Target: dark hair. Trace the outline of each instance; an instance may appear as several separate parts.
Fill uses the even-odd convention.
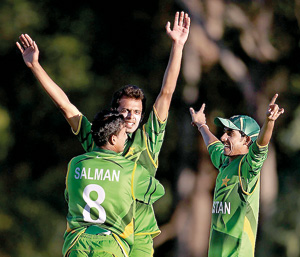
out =
[[[143,101],[142,102],[142,116],[144,115],[146,107],[146,97],[142,89],[137,86],[129,84],[123,87],[114,93],[112,99],[111,105],[113,109],[117,109],[119,106],[120,99],[124,96],[131,98],[132,98]]]
[[[92,124],[91,131],[93,139],[96,145],[100,147],[105,145],[109,140],[110,136],[114,135],[118,135],[122,128],[122,125],[125,125],[124,117],[119,112],[110,110],[102,110],[96,114],[94,120]]]
[[[251,137],[250,137],[243,132],[244,131],[239,130],[240,133],[242,137],[249,137],[251,139]],[[247,146],[248,146],[248,149],[250,147],[253,142],[252,140],[250,140],[250,141]]]

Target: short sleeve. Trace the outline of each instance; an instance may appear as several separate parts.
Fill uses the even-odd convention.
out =
[[[72,130],[72,131],[74,134],[78,139],[85,151],[88,152],[92,151],[95,147],[95,146],[94,142],[92,138],[91,127],[92,125],[86,117],[82,115],[79,123],[78,129],[76,132]]]
[[[143,202],[147,204],[152,204],[159,199],[165,194],[165,192],[164,188],[161,183],[147,172],[143,167],[138,165],[136,169],[133,173],[133,186],[132,184],[133,192],[133,198],[136,200]]]
[[[225,160],[224,151],[224,146],[220,141],[216,141],[207,146],[208,151],[213,165],[218,169],[220,168]]]

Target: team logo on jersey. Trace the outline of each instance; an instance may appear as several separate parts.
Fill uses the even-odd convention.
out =
[[[130,147],[126,155],[126,156],[131,155],[135,154],[134,153],[134,149],[136,148]]]
[[[227,183],[231,180],[227,178],[229,176],[227,176],[223,179],[222,180],[221,188],[224,184],[227,188]]]

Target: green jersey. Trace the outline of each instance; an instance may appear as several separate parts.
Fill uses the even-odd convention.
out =
[[[142,165],[151,175],[155,175],[158,165],[158,157],[163,143],[166,125],[166,121],[164,122],[160,121],[154,107],[153,108],[146,123],[142,127],[137,129],[134,133],[128,135],[128,139],[123,154],[126,158]],[[152,206],[137,202],[136,207],[135,235],[141,235],[150,234],[154,237],[159,235],[160,231],[158,227]],[[95,147],[91,133],[91,124],[85,116],[82,116],[79,126],[78,131],[73,133],[77,136],[85,151],[89,152]]]
[[[260,183],[259,179],[260,175],[260,171],[264,162],[267,157],[268,147],[262,147],[258,145],[256,141],[250,146],[247,154],[239,156],[230,162],[228,157],[223,154],[224,145],[220,141],[216,141],[208,146],[208,150],[213,164],[219,171],[216,181],[214,196],[213,200],[212,215],[209,250],[209,257],[224,257],[233,256],[253,257],[254,253],[258,222],[259,200]]]
[[[121,154],[117,154],[114,152],[97,148],[93,151],[76,157],[69,162],[66,180],[66,189],[65,193],[68,204],[68,214],[67,219],[70,232],[75,233],[92,225],[96,225],[117,235],[131,245],[133,244],[134,226],[134,216],[136,200],[143,202],[145,204],[151,204],[164,195],[164,189],[162,185],[141,166],[124,158]]]

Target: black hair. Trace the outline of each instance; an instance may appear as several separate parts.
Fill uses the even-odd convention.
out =
[[[129,84],[121,88],[113,94],[111,105],[111,106],[113,109],[117,109],[119,106],[120,99],[124,96],[128,97],[129,98],[133,98],[137,100],[141,100],[142,102],[142,116],[144,115],[146,108],[146,97],[142,89],[137,86]]]
[[[253,142],[250,136],[246,135],[243,131],[239,130],[240,133],[242,137],[249,137],[250,138],[250,142],[247,144],[248,148],[250,147]]]
[[[122,128],[125,124],[124,117],[118,112],[114,110],[102,110],[96,114],[94,120],[92,124],[91,131],[93,139],[96,145],[100,147],[105,145],[108,143],[109,139],[112,135],[118,135]]]

